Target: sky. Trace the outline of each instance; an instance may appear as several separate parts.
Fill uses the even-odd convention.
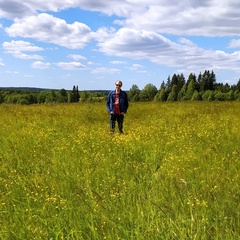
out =
[[[137,85],[140,90],[150,83],[159,88],[161,84],[174,74],[183,74],[187,80],[190,73],[198,75],[206,70],[214,71],[218,83],[236,85],[240,77],[240,0],[234,0],[117,0],[23,0],[0,0],[0,87],[30,87],[71,90],[74,86],[78,86],[79,90],[105,90],[114,89],[115,80],[122,80],[124,90],[129,90],[133,85]]]

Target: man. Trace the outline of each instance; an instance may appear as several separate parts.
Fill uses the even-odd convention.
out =
[[[114,132],[115,128],[115,123],[117,120],[118,124],[118,128],[120,133],[123,133],[123,123],[124,115],[127,111],[129,105],[128,102],[128,97],[126,92],[122,90],[121,89],[122,85],[122,81],[118,80],[115,84],[116,89],[112,91],[109,92],[106,102],[106,106],[109,114],[110,114],[110,131],[113,132]]]

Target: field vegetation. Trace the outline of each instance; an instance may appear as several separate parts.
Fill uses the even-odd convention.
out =
[[[108,116],[104,103],[80,103],[25,105],[0,104],[0,239],[110,239],[138,240],[171,239],[240,239],[240,168],[240,102],[195,102],[138,102],[130,103],[129,112],[125,115],[124,134],[109,134]]]

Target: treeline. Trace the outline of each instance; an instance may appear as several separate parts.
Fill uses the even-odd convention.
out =
[[[163,81],[159,89],[152,84],[147,84],[143,90],[139,90],[138,85],[133,85],[128,93],[130,101],[158,101],[162,102],[169,101],[187,101],[191,100],[206,101],[227,101],[240,100],[240,79],[236,85],[231,86],[228,84],[216,83],[216,77],[213,71],[208,71],[206,70],[203,74],[199,73],[198,77],[194,74],[190,74],[187,80],[185,78],[183,74],[178,75],[174,74],[171,79],[169,76],[166,82]]]
[[[169,101],[187,101],[191,100],[198,101],[229,101],[240,100],[240,79],[236,85],[231,86],[228,84],[216,83],[216,77],[213,71],[206,71],[204,73],[197,76],[194,74],[189,74],[187,81],[183,74],[174,74],[170,79],[170,75],[166,81],[162,82],[159,89],[154,85],[149,83],[141,90],[134,84],[127,93],[130,101],[158,101],[162,102]],[[73,90],[67,90],[63,89],[57,90],[51,90],[5,89],[0,89],[0,103],[19,104],[31,104],[54,103],[90,102],[98,102],[105,101],[109,91],[79,91],[78,86],[73,86]]]
[[[94,102],[92,101],[98,102],[102,101],[106,96],[108,92],[106,91],[90,91],[92,92],[84,91],[79,91],[77,86],[73,86],[73,90],[69,91],[64,89],[56,90],[29,90],[23,89],[25,90],[17,89],[0,89],[0,103],[17,104],[31,104],[54,103],[62,103],[83,102]]]

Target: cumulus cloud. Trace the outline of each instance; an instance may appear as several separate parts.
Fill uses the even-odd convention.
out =
[[[143,0],[114,0],[108,1],[90,0],[73,0],[69,1],[47,0],[38,1],[32,0],[27,0],[20,2],[16,0],[0,0],[0,17],[6,17],[12,19],[24,19],[29,16],[33,16],[37,17],[38,12],[44,12],[49,11],[56,12],[65,9],[77,7],[84,10],[94,11],[118,17],[115,21],[115,23],[127,28],[142,29],[153,31],[163,34],[188,35],[214,36],[235,35],[240,35],[239,23],[240,17],[239,12],[240,2],[235,0],[204,0],[200,1],[196,0],[187,0],[183,1],[171,0],[173,1],[162,0],[161,3],[157,0],[151,0],[147,1]],[[81,28],[84,26],[72,26],[74,28]],[[39,20],[30,18],[34,23]],[[71,26],[67,26],[68,31]]]
[[[12,40],[11,42],[4,42],[2,45],[5,50],[10,51],[21,51],[19,52],[25,51],[32,52],[39,51],[43,51],[44,49],[40,47],[36,46],[29,42],[23,41],[16,41]]]
[[[35,9],[29,6],[27,2],[25,1],[10,0],[6,1],[4,0],[0,0],[0,18],[8,18],[10,19],[19,18],[34,14],[35,13]]]
[[[128,68],[131,70],[136,71],[143,68],[143,66],[139,64],[134,64],[130,67]]]
[[[27,16],[35,15],[40,11],[51,11],[56,12],[65,9],[73,7],[78,7],[79,5],[79,1],[77,0],[66,1],[50,0],[40,0],[42,1],[30,0],[21,1],[15,0],[0,0],[0,17],[4,18],[15,19],[25,18]]]
[[[42,56],[35,54],[26,54],[19,51],[9,51],[10,55],[11,54],[16,58],[28,60],[33,59],[38,60],[42,60],[43,58]]]
[[[68,57],[73,59],[74,60],[78,61],[79,60],[86,60],[86,57],[83,56],[78,54],[69,54]]]
[[[140,59],[147,58],[149,59],[158,56],[165,56],[174,50],[178,50],[177,48],[177,44],[164,37],[161,35],[154,32],[150,32],[143,30],[138,30],[122,28],[114,35],[110,35],[108,40],[105,39],[105,41],[98,44],[99,50],[109,55],[114,55],[124,57],[122,56],[129,57],[135,59]]]
[[[63,69],[68,70],[85,70],[86,68],[87,67],[79,62],[60,62],[55,64],[57,65],[57,66]]]
[[[186,0],[182,1],[176,0],[162,0],[160,4],[159,0],[114,0],[108,1],[90,0],[70,0],[66,1],[52,0],[26,0],[22,2],[15,0],[0,0],[0,17],[9,19],[13,21],[12,25],[3,28],[9,37],[20,39],[24,38],[36,40],[40,42],[49,43],[70,49],[83,49],[91,42],[92,51],[98,51],[108,56],[121,57],[136,60],[146,60],[161,65],[178,68],[184,71],[192,71],[209,68],[239,70],[240,51],[230,53],[221,50],[204,49],[188,39],[188,36],[201,36],[208,37],[221,36],[236,37],[229,42],[228,49],[240,48],[240,28],[238,27],[240,20],[239,8],[240,2],[235,0]],[[50,63],[44,63],[41,56],[33,52],[47,51],[26,41],[19,41],[4,42],[2,45],[4,50],[17,58],[40,60],[33,63],[31,67],[45,69],[50,67]],[[88,21],[89,26],[82,22],[69,23],[65,20],[54,16],[54,12],[70,8],[77,8],[110,16],[113,23],[103,26]],[[87,59],[79,54],[67,54],[67,57],[73,59],[73,62],[60,62],[54,64],[65,70],[88,69],[79,61]],[[93,74],[107,74],[120,73],[119,69],[102,67],[91,70]],[[93,33],[90,23],[101,27]],[[124,64],[124,61],[115,61],[110,64]],[[140,70],[137,66],[132,65],[129,69]],[[0,60],[0,66],[4,62]]]
[[[110,34],[109,39],[105,38],[105,41],[98,44],[99,50],[110,56],[128,57],[129,58],[138,60],[143,59],[147,59],[154,63],[174,67],[184,67],[194,69],[204,69],[210,67],[214,67],[220,69],[226,69],[229,67],[237,66],[239,59],[239,53],[237,52],[230,54],[220,51],[206,50],[199,47],[188,39],[180,38],[178,42],[174,42],[155,32],[150,31],[122,28],[114,35]],[[226,65],[225,61],[230,62]]]
[[[33,63],[32,63],[31,67],[33,68],[40,69],[48,69],[49,68],[51,64],[49,63],[45,63],[41,61],[37,61]]]
[[[122,70],[110,68],[101,67],[103,68],[97,68],[91,71],[93,72],[90,73],[97,74],[115,74],[120,72]]]
[[[239,48],[240,46],[240,39],[232,39],[229,44],[229,48]]]
[[[43,51],[43,48],[36,46],[28,42],[22,41],[12,41],[10,42],[4,42],[2,45],[3,49],[5,49],[7,53],[12,54],[15,58],[26,59],[34,59],[39,60],[43,59],[43,57],[39,55],[35,54],[27,54],[22,52],[30,52]]]
[[[116,61],[111,61],[111,64],[119,65],[120,64],[126,64],[128,62],[124,61],[120,61],[114,60]]]
[[[14,24],[7,28],[6,29],[7,34],[12,37],[18,37],[20,36],[26,38],[30,38],[49,43],[53,43],[61,46],[66,47],[71,49],[82,48],[93,38],[90,28],[86,25],[82,23],[76,22],[69,24],[64,20],[45,13],[41,13],[40,15],[27,17],[23,19],[17,19]]]
[[[124,19],[118,20],[116,22],[124,27],[138,29],[143,29],[157,32],[163,34],[185,35],[186,36],[190,35],[199,36],[215,36],[240,35],[239,23],[240,17],[239,12],[240,2],[235,0],[230,0],[226,2],[225,0],[209,0],[199,1],[195,0],[177,1],[169,1],[161,2],[161,5],[157,0],[150,3],[146,3],[144,10],[145,11],[133,10],[132,14]]]

